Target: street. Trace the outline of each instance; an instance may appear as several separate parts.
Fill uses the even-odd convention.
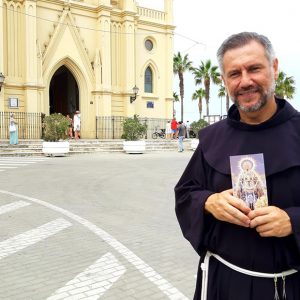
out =
[[[0,290],[0,299],[13,300],[102,299],[106,300],[153,299],[192,299],[198,262],[198,257],[189,244],[182,236],[174,211],[174,194],[173,189],[193,153],[188,151],[183,153],[171,152],[149,153],[141,155],[128,155],[120,153],[93,154],[64,157],[32,159],[28,157],[19,162],[17,157],[0,163],[4,168],[0,175],[1,180],[0,197],[0,273],[1,277]],[[5,168],[6,163],[17,167]]]

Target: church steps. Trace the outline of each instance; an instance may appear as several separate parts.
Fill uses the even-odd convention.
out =
[[[79,140],[77,141],[73,140],[69,140],[70,144],[70,151],[69,155],[73,155],[77,154],[88,153],[123,152],[123,140]],[[0,156],[34,156],[43,155],[42,150],[42,140],[19,140],[19,145],[9,145],[7,140],[0,140]],[[166,140],[160,139],[154,140],[150,139],[146,139],[146,152],[171,151],[177,151],[178,145],[178,140]],[[185,149],[190,151],[190,142],[189,138],[184,140]]]

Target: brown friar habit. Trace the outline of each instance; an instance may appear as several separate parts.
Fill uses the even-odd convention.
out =
[[[176,202],[176,212],[183,234],[200,256],[202,262],[207,250],[217,254],[229,262],[242,268],[254,271],[268,273],[279,273],[286,270],[293,269],[300,270],[300,114],[289,103],[282,99],[276,99],[278,108],[276,114],[270,119],[258,125],[251,125],[241,122],[237,108],[233,105],[229,111],[228,118],[205,128],[200,131],[200,143],[175,188]],[[243,155],[263,153],[264,157],[269,205],[276,206],[286,211],[291,220],[293,233],[285,238],[261,237],[254,229],[246,228],[217,220],[210,214],[204,213],[204,205],[206,200],[211,194],[220,192],[232,188],[229,157],[233,155]],[[207,300],[274,300],[274,280],[270,279],[254,277],[242,274],[229,268],[212,257],[209,265],[208,290]],[[285,281],[278,279],[278,292],[281,299],[285,299],[282,295],[284,282],[287,300],[300,300],[300,272],[285,277]],[[200,300],[201,290],[201,269],[199,268],[194,299]]]

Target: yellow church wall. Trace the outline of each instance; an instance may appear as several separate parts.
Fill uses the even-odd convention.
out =
[[[67,2],[58,0],[38,1],[25,0],[21,2],[0,0],[5,8],[0,14],[0,70],[5,76],[5,83],[0,95],[0,111],[8,111],[8,97],[17,97],[19,101],[19,106],[16,111],[49,113],[49,93],[50,83],[55,73],[61,66],[65,66],[73,75],[78,86],[79,94],[79,106],[82,117],[82,136],[88,138],[96,137],[95,128],[96,116],[121,116],[130,117],[137,113],[140,117],[159,118],[172,118],[172,77],[173,42],[172,33],[174,28],[170,23],[170,15],[173,11],[160,12],[135,6],[136,1],[128,0],[88,0]],[[144,84],[145,70],[150,65],[153,76],[153,93],[144,93]],[[136,100],[130,104],[132,89],[135,85],[139,87],[139,92]],[[148,51],[145,47],[145,39],[150,39],[154,45],[153,51]],[[154,108],[146,108],[149,101],[154,103]],[[165,4],[173,0],[165,0]],[[167,9],[172,10],[167,4]]]
[[[159,118],[163,117],[168,119],[172,118],[172,105],[167,104],[169,100],[165,100],[173,97],[171,96],[172,90],[172,83],[173,73],[171,68],[173,63],[172,58],[166,48],[166,39],[170,39],[161,28],[157,28],[156,32],[144,33],[150,28],[146,25],[139,25],[137,33],[137,40],[136,44],[137,50],[136,64],[140,91],[139,95],[140,103],[137,107],[138,114],[143,115],[149,114],[153,117]],[[146,93],[144,90],[144,81],[145,71],[148,66],[151,68],[153,76],[153,93]],[[153,43],[153,50],[148,51],[145,46],[145,40],[150,39]],[[151,101],[154,102],[154,109],[147,109],[146,106],[147,101]],[[170,43],[173,45],[172,40]]]

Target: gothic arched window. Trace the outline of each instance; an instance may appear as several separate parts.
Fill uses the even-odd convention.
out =
[[[147,67],[146,71],[145,69],[145,79],[144,77],[145,82],[144,87],[144,91],[147,93],[153,93],[153,76],[152,71],[150,67]]]

